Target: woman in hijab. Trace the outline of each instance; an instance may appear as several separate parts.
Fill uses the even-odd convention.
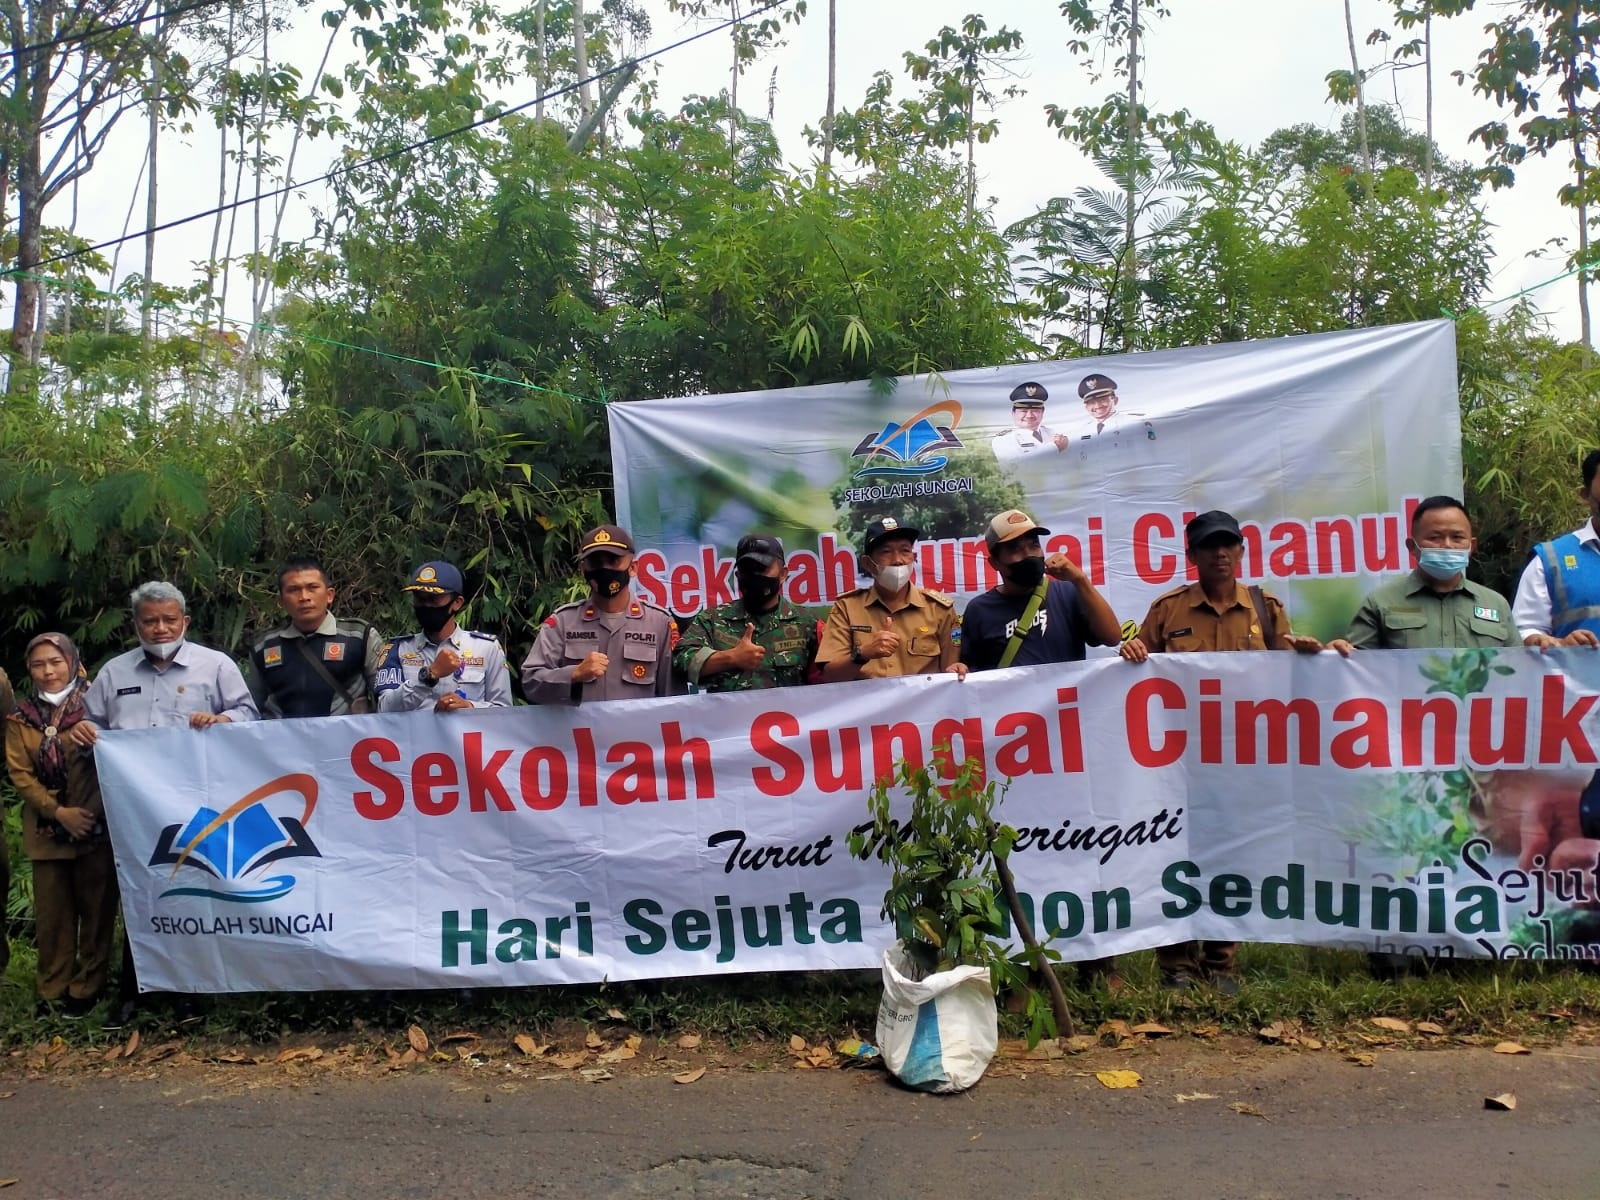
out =
[[[92,752],[67,743],[61,735],[83,719],[87,684],[74,643],[61,633],[44,633],[27,643],[26,665],[33,684],[33,696],[17,700],[15,712],[5,722],[5,754],[10,777],[23,802],[23,850],[32,861],[38,954],[37,987],[41,1012],[53,1011],[59,1003],[62,1015],[81,1018],[94,1008],[107,977],[118,896],[113,859]]]

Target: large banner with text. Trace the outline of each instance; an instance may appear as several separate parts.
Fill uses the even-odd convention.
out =
[[[873,967],[893,935],[879,916],[887,868],[846,849],[874,780],[900,761],[933,763],[939,746],[1009,782],[1000,816],[1020,832],[1011,860],[1031,923],[1071,960],[1201,938],[1340,946],[1441,956],[1587,956],[1600,953],[1599,653],[1574,649],[1546,656],[1517,651],[1201,654],[1004,671],[582,706],[354,717],[104,734],[97,751],[127,922],[143,987],[204,992],[521,985],[757,971]]]
[[[1123,620],[1138,623],[1159,593],[1193,578],[1184,556],[1182,525],[1196,512],[1225,508],[1241,520],[1246,548],[1243,573],[1284,598],[1297,629],[1326,638],[1340,634],[1372,581],[1412,567],[1404,544],[1411,508],[1425,495],[1460,493],[1461,469],[1453,323],[1440,321],[1092,359],[1056,360],[892,380],[613,404],[608,407],[618,519],[636,538],[639,588],[648,598],[682,616],[733,598],[732,554],[739,537],[753,530],[780,535],[791,555],[787,593],[796,604],[823,604],[858,585],[854,556],[867,524],[886,515],[921,531],[918,582],[964,601],[996,583],[980,536],[993,514],[1019,507],[1051,531],[1045,546],[1077,560]],[[1012,406],[1012,393],[1039,384],[1025,405]]]

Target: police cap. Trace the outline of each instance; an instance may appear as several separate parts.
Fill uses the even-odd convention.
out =
[[[453,564],[441,561],[431,561],[420,565],[412,574],[409,582],[402,590],[406,592],[415,592],[433,595],[462,594],[464,590],[462,574]]]
[[[1013,407],[1028,408],[1043,408],[1048,398],[1048,390],[1037,382],[1029,381],[1020,384],[1011,391],[1010,398]]]
[[[1117,387],[1116,382],[1108,376],[1101,374],[1090,374],[1082,379],[1078,385],[1078,393],[1081,399],[1085,401],[1116,393]]]
[[[634,545],[628,532],[619,526],[610,524],[599,526],[588,531],[583,537],[577,557],[582,559],[594,553],[634,554]]]

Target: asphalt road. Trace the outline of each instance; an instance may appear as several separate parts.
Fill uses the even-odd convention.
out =
[[[16,1178],[0,1200],[54,1197],[228,1200],[566,1197],[957,1198],[1222,1198],[1528,1197],[1540,1200],[1597,1200],[1600,1184],[1600,1047],[1557,1048],[1515,1058],[1479,1049],[1379,1053],[1375,1067],[1360,1067],[1327,1053],[1197,1051],[1174,1045],[1136,1056],[1093,1053],[1048,1064],[1015,1063],[964,1096],[936,1097],[904,1092],[876,1072],[798,1071],[786,1065],[713,1071],[687,1087],[665,1075],[623,1074],[598,1084],[571,1077],[510,1079],[494,1070],[322,1078],[190,1071],[137,1079],[85,1074],[60,1077],[1,1076],[0,1179]],[[1107,1090],[1092,1073],[1112,1067],[1137,1069],[1144,1077],[1138,1089]],[[1483,1097],[1509,1091],[1518,1097],[1515,1112],[1485,1111]]]

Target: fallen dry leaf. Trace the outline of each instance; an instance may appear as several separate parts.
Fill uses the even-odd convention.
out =
[[[1130,1070],[1109,1070],[1096,1073],[1096,1079],[1106,1087],[1113,1089],[1133,1088],[1140,1086],[1142,1078],[1138,1072]]]
[[[1400,1019],[1389,1017],[1379,1017],[1371,1019],[1371,1024],[1376,1027],[1398,1033],[1412,1033],[1412,1025],[1408,1022]]]
[[[551,1057],[548,1061],[555,1066],[563,1070],[572,1070],[580,1066],[590,1058],[589,1053],[585,1051],[578,1051]]]
[[[1118,1042],[1132,1036],[1131,1028],[1126,1020],[1115,1019],[1102,1023],[1096,1030],[1096,1034],[1102,1038],[1110,1037]]]
[[[686,1034],[677,1039],[676,1044],[677,1048],[686,1050],[699,1048],[702,1042],[702,1035],[694,1034]]]
[[[1416,1029],[1419,1033],[1431,1036],[1440,1036],[1444,1035],[1445,1031],[1444,1027],[1436,1023],[1429,1021],[1417,1022]]]
[[[412,1024],[407,1031],[407,1040],[412,1049],[419,1055],[425,1054],[430,1049],[430,1042],[425,1032],[419,1026]]]
[[[1097,1037],[1085,1034],[1081,1034],[1058,1040],[1057,1045],[1068,1053],[1077,1054],[1098,1047],[1099,1041]]]
[[[220,1063],[235,1065],[252,1065],[257,1063],[258,1059],[235,1050],[225,1052],[217,1056],[216,1061]]]
[[[1493,1053],[1514,1055],[1531,1054],[1530,1050],[1519,1043],[1511,1041],[1503,1041],[1496,1044],[1493,1048]]]
[[[540,1046],[532,1036],[525,1034],[518,1034],[513,1038],[513,1043],[520,1052],[526,1056],[537,1057],[543,1054],[548,1050],[548,1046]]]
[[[458,1042],[479,1040],[479,1034],[469,1031],[459,1031],[442,1036],[439,1044],[444,1045]]]
[[[591,1050],[597,1050],[603,1048],[605,1043],[597,1032],[591,1030],[587,1032],[585,1039],[585,1046]]]
[[[1303,1037],[1298,1039],[1298,1043],[1307,1049],[1312,1050],[1318,1050],[1322,1049],[1324,1044],[1321,1040],[1314,1037]]]
[[[1170,1036],[1174,1032],[1169,1028],[1159,1023],[1151,1021],[1132,1026],[1130,1031],[1134,1034],[1152,1037]]]
[[[1376,1055],[1370,1052],[1352,1051],[1345,1055],[1345,1060],[1362,1067],[1374,1067],[1376,1062]]]
[[[1510,1111],[1515,1109],[1517,1105],[1515,1094],[1507,1092],[1483,1099],[1485,1109],[1501,1111]]]
[[[1198,1093],[1180,1094],[1175,1095],[1176,1102],[1183,1103],[1213,1100],[1218,1098],[1216,1095],[1207,1093]]]
[[[1230,1110],[1243,1115],[1253,1116],[1266,1120],[1270,1120],[1262,1110],[1253,1105],[1240,1101],[1234,1101],[1227,1106]]]
[[[147,1062],[154,1063],[177,1054],[181,1048],[181,1044],[176,1041],[172,1041],[153,1047],[146,1056]]]
[[[1206,1024],[1194,1028],[1191,1032],[1194,1037],[1206,1039],[1211,1039],[1220,1036],[1221,1032],[1220,1026],[1215,1024]]]
[[[1052,1060],[1062,1058],[1063,1050],[1059,1043],[1047,1040],[1043,1040],[1031,1049],[1026,1052],[1025,1058],[1036,1060]],[[1098,1046],[1098,1039],[1088,1038],[1089,1047]]]
[[[608,1069],[596,1067],[582,1070],[578,1073],[589,1082],[603,1082],[613,1078],[613,1073]]]
[[[702,1067],[691,1071],[675,1075],[673,1078],[675,1083],[680,1084],[691,1084],[702,1078],[706,1073],[706,1068]]]
[[[13,1186],[21,1181],[16,1177],[0,1179],[0,1188],[5,1188]]]
[[[407,1064],[422,1061],[423,1055],[413,1048],[408,1048],[397,1060],[399,1064]]]
[[[620,1010],[614,1007],[607,1010],[606,1017],[611,1020],[621,1022],[627,1019],[624,1013]]]
[[[324,1052],[320,1048],[310,1047],[286,1049],[278,1054],[274,1060],[275,1063],[281,1064],[303,1059],[309,1061],[313,1061],[322,1057]]]
[[[624,1044],[599,1055],[597,1061],[603,1064],[612,1064],[632,1059],[637,1056],[637,1051],[634,1047]]]
[[[112,1046],[103,1053],[102,1057],[103,1061],[108,1062],[114,1061],[122,1056],[123,1052],[123,1047],[120,1043]]]
[[[1282,1042],[1288,1033],[1280,1023],[1275,1022],[1257,1030],[1257,1037],[1261,1040],[1267,1042]]]
[[[383,1049],[387,1057],[392,1061],[396,1061],[401,1057],[400,1052],[390,1045],[384,1044]]]
[[[797,1035],[792,1035],[788,1040],[788,1047],[791,1053],[796,1053],[803,1054],[808,1048],[808,1044],[805,1039]]]
[[[0,1100],[5,1100],[13,1098],[16,1095],[16,1091],[5,1091],[0,1093]]]
[[[131,1058],[139,1049],[141,1042],[141,1036],[138,1030],[134,1029],[130,1034],[124,1047],[124,1056]]]

